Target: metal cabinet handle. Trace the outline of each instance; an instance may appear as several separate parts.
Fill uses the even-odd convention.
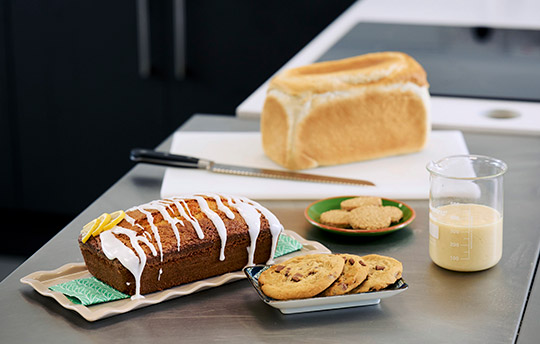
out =
[[[174,25],[173,29],[174,51],[174,75],[177,80],[184,80],[186,72],[185,39],[185,13],[184,0],[173,0],[173,21]]]
[[[139,63],[138,68],[140,77],[145,79],[150,77],[151,71],[150,37],[150,27],[148,11],[148,0],[136,0],[137,12],[137,20],[138,42],[138,47]]]

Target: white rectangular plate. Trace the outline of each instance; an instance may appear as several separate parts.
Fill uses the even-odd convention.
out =
[[[88,306],[73,304],[63,293],[52,291],[48,287],[80,278],[86,278],[91,276],[84,263],[70,263],[54,270],[48,271],[38,271],[21,278],[22,283],[30,285],[39,293],[45,296],[55,299],[62,307],[75,311],[88,321],[93,321],[128,312],[132,310],[160,303],[164,301],[222,285],[234,281],[247,277],[242,271],[238,271],[182,285],[162,291],[145,295],[144,299],[136,299],[138,300],[127,299],[109,302]],[[290,230],[285,230],[283,234],[293,238],[300,242],[304,247],[300,250],[275,259],[279,262],[295,256],[307,254],[320,253],[330,253],[330,250],[318,242],[307,240]]]

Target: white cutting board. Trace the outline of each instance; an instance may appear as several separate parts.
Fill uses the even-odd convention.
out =
[[[239,195],[254,199],[317,199],[342,195],[375,195],[388,198],[401,199],[427,199],[429,195],[429,174],[426,169],[426,164],[432,160],[437,160],[450,155],[469,153],[461,131],[432,131],[430,139],[424,150],[417,153],[368,161],[313,169],[302,171],[307,173],[368,180],[374,182],[376,186],[360,186],[306,182],[239,176],[220,174],[198,169],[168,168],[165,173],[160,196],[164,198],[178,195],[202,192],[209,192]],[[266,157],[263,151],[259,132],[175,132],[170,152],[207,159],[220,163],[262,168],[284,169]]]

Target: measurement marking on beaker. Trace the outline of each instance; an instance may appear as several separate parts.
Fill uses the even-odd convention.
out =
[[[459,260],[470,260],[470,254],[472,247],[472,232],[470,229],[467,234],[467,237],[463,239],[468,243],[460,245],[463,247],[464,247],[468,248],[465,250],[466,256],[467,254],[466,258],[462,258]]]
[[[450,248],[457,249],[460,254],[456,255],[451,255],[450,258],[453,261],[467,261],[471,259],[472,239],[472,231],[469,230],[465,236],[463,236],[464,232],[457,230],[452,230],[451,228],[450,233],[456,235],[460,236],[455,237],[455,241],[450,241],[449,244]]]

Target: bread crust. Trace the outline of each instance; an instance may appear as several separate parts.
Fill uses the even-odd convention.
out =
[[[292,127],[291,117],[287,115],[286,110],[278,100],[274,98],[270,98],[265,101],[263,112],[272,114],[272,116],[265,116],[261,118],[261,126],[265,131],[265,135],[262,135],[263,144],[266,154],[279,164],[282,165],[289,165],[288,159],[290,155],[287,154],[287,147],[289,146],[288,139],[291,136],[288,134]]]
[[[340,164],[420,151],[425,146],[430,131],[428,86],[425,71],[414,59],[403,53],[387,52],[370,54],[342,60],[318,63],[286,71],[271,80],[261,118],[261,131],[263,148],[268,157],[280,165],[293,170],[313,168],[319,166]]]
[[[352,87],[379,86],[411,82],[419,86],[428,86],[426,72],[419,63],[410,56],[401,52],[378,52],[338,60],[321,62],[290,69],[281,73],[271,80],[270,87],[275,87],[291,95],[301,95],[305,93],[311,93],[318,94],[330,91],[349,91]]]

